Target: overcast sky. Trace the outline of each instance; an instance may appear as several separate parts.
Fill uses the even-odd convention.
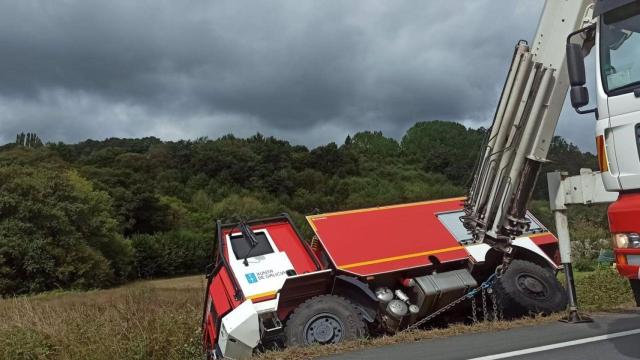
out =
[[[259,132],[314,147],[331,141],[342,143],[346,135],[363,130],[379,130],[398,139],[414,122],[435,119],[458,121],[472,127],[489,126],[516,40],[532,38],[544,0],[394,1],[323,1],[113,0],[0,0],[0,144],[14,140],[17,132],[35,132],[45,141],[75,142],[90,138],[159,136],[164,139],[215,138],[230,133],[243,137]],[[579,117],[566,108],[557,131],[586,150],[593,150],[593,117]]]

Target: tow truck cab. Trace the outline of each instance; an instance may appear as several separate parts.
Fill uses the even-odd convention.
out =
[[[595,44],[596,73],[595,96],[596,107],[586,110],[580,109],[589,103],[589,96],[585,86],[584,62],[580,53],[587,53],[576,44],[567,44],[567,56],[571,87],[571,103],[578,113],[594,113],[596,117],[596,144],[599,166],[605,190],[619,193],[619,199],[610,205],[608,215],[617,267],[620,274],[630,279],[636,301],[640,305],[640,205],[640,56],[640,0],[617,0],[615,1],[596,1],[593,14],[593,23],[569,36],[568,43],[579,36],[588,40],[586,44]]]
[[[288,215],[245,223],[252,233],[242,233],[243,224],[217,224],[218,248],[215,268],[209,273],[203,313],[203,345],[209,358],[245,358],[261,347],[305,346],[314,343],[333,343],[356,338],[371,333],[392,333],[441,308],[487,279],[499,263],[499,256],[488,245],[474,242],[461,223],[463,197],[308,216],[307,220],[315,234],[309,245],[305,242]],[[513,241],[517,259],[525,263],[529,270],[518,277],[519,285],[514,282],[512,289],[520,286],[523,296],[541,297],[540,306],[528,310],[539,312],[556,311],[565,305],[564,291],[552,274],[559,268],[557,239],[532,215],[527,214],[531,225],[528,232]]]
[[[597,55],[597,63],[601,75],[597,76],[598,106],[597,135],[602,149],[598,151],[605,187],[610,191],[616,191],[620,193],[618,200],[610,205],[608,212],[610,228],[612,235],[617,268],[620,274],[630,279],[637,305],[640,307],[640,196],[640,4],[638,0],[602,13],[597,24],[596,44],[599,51]]]

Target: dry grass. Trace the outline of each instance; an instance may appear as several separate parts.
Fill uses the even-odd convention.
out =
[[[190,277],[139,282],[115,289],[84,292],[56,292],[27,297],[0,300],[0,359],[200,359],[200,323],[205,282],[201,276]],[[546,317],[529,318],[508,322],[484,323],[475,325],[455,324],[443,329],[422,330],[382,337],[365,339],[332,346],[287,349],[283,351],[266,353],[259,356],[260,360],[285,359],[306,359],[376,346],[415,341],[483,331],[495,331],[556,321],[559,315]],[[583,310],[598,310],[632,306],[631,295],[626,281],[619,278],[615,272],[607,270],[578,276],[577,288]]]
[[[367,348],[376,347],[394,344],[412,342],[480,332],[506,330],[519,327],[536,325],[556,321],[561,317],[558,313],[550,316],[520,319],[511,321],[504,321],[480,323],[474,325],[456,324],[443,328],[424,330],[418,330],[400,333],[392,336],[386,336],[374,338],[370,338],[334,345],[315,346],[303,348],[289,348],[282,351],[271,351],[260,355],[256,359],[263,360],[286,360],[309,359],[351,351],[363,350]]]
[[[51,293],[30,297],[0,300],[0,359],[146,359],[151,358],[174,359],[197,358],[199,354],[199,327],[202,305],[203,284],[202,277],[185,278],[137,283],[116,289],[75,293]]]

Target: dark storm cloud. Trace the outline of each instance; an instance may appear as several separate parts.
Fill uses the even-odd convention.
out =
[[[349,133],[364,129],[380,129],[397,138],[415,121],[434,119],[457,120],[476,126],[489,124],[514,43],[520,38],[532,38],[543,1],[479,0],[455,2],[435,1],[217,1],[206,0],[160,1],[72,1],[0,0],[0,142],[9,141],[17,131],[36,131],[46,140],[76,141],[91,137],[155,135],[170,138],[206,136],[215,137],[230,132],[243,136],[257,131],[312,145],[334,140],[340,141]]]

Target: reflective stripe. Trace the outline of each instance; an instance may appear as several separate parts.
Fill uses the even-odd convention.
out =
[[[538,233],[526,235],[522,235],[518,237],[527,237],[532,238],[544,236],[551,235],[553,235],[549,232],[541,232],[543,233]]]
[[[277,293],[277,291],[268,291],[270,292],[259,293],[254,295],[246,296],[247,301],[248,300],[251,300],[268,297],[275,297],[275,296]]]
[[[451,198],[435,200],[419,202],[376,207],[343,211],[321,214],[315,215],[311,215],[306,217],[309,222],[313,220],[320,219],[331,216],[341,215],[374,211],[397,208],[403,208],[415,206],[440,203],[445,202],[449,202],[457,200],[461,201],[466,199],[466,197],[458,197],[454,198]]]
[[[372,260],[354,263],[341,266],[338,266],[339,269],[345,269],[364,266],[393,261],[406,259],[424,256],[446,252],[456,251],[458,250],[462,250],[465,248],[462,246],[457,246],[435,250],[409,254]]]

